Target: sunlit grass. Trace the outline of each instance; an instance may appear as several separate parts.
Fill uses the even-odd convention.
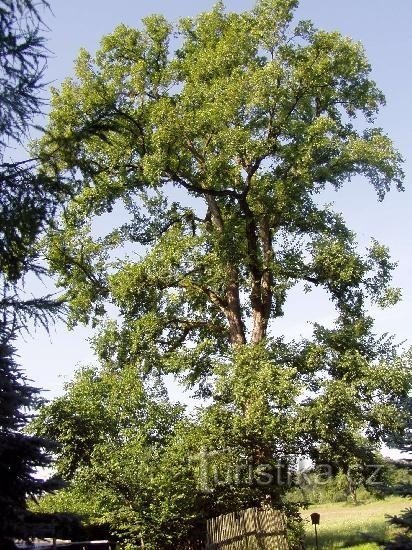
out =
[[[382,548],[381,544],[390,536],[390,527],[387,522],[386,514],[396,515],[409,504],[399,497],[391,497],[384,500],[374,501],[356,505],[352,505],[344,503],[332,503],[312,506],[308,509],[303,511],[302,515],[305,520],[306,540],[306,550],[312,550],[316,549],[315,542],[314,529],[310,521],[310,514],[315,511],[320,513],[320,524],[318,528],[318,535],[319,549],[326,550],[344,549],[349,550],[376,550]]]

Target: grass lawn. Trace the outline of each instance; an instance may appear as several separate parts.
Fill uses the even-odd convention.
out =
[[[326,550],[342,549],[351,550],[376,550],[382,547],[375,542],[371,542],[372,538],[379,541],[385,541],[390,533],[390,528],[386,521],[385,514],[395,515],[410,505],[410,502],[400,497],[391,497],[381,501],[375,501],[353,505],[345,503],[332,503],[312,506],[301,512],[305,521],[306,539],[306,550],[312,550],[316,548],[315,543],[314,528],[311,524],[310,514],[317,511],[320,515],[320,523],[318,530],[319,549]]]

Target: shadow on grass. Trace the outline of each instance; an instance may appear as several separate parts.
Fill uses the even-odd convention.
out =
[[[344,525],[339,527],[334,530],[318,530],[318,544],[319,550],[351,549],[362,550],[376,550],[382,547],[383,542],[385,539],[386,530],[384,525],[381,526],[374,524],[360,526],[350,525]],[[305,541],[305,550],[316,550],[315,535],[307,533]]]

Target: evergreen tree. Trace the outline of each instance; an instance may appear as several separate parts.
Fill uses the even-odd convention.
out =
[[[37,241],[44,228],[54,217],[62,190],[37,169],[36,159],[25,158],[24,144],[28,137],[36,116],[41,114],[43,102],[41,95],[47,53],[41,27],[42,23],[40,11],[49,5],[43,0],[34,3],[30,0],[0,0],[0,282],[1,288],[0,309],[2,316],[8,317],[7,323],[14,323],[21,328],[27,325],[28,318],[46,325],[49,317],[61,306],[49,297],[24,300],[20,291],[24,277],[28,272],[40,276],[46,272],[44,266],[39,259]],[[20,152],[20,158],[16,159],[16,150]]]
[[[390,542],[386,546],[387,550],[408,550],[412,549],[412,508],[410,505],[403,510],[399,516],[391,516],[389,522],[399,528],[398,532]],[[407,420],[406,430],[400,436],[391,438],[387,443],[391,446],[408,453],[412,453],[412,396],[410,395],[402,401],[402,407]],[[408,467],[409,477],[408,482],[400,484],[397,488],[398,493],[410,500],[412,497],[412,471]]]
[[[30,328],[31,323],[42,323],[46,328],[48,323],[61,309],[61,303],[49,296],[25,299],[24,282],[28,275],[42,276],[46,271],[39,255],[37,240],[53,217],[60,199],[60,192],[51,181],[37,170],[36,159],[16,159],[16,151],[21,151],[18,157],[25,155],[23,147],[36,116],[40,114],[42,105],[40,94],[47,53],[41,30],[41,10],[48,6],[44,0],[36,2],[29,0],[0,0],[0,545],[12,544],[11,537],[26,536],[26,497],[46,490],[47,484],[35,478],[36,468],[49,464],[49,457],[43,448],[45,444],[43,440],[23,434],[22,429],[30,418],[29,411],[39,403],[38,391],[30,386],[16,363],[13,341],[21,330]]]
[[[12,346],[13,335],[8,334],[5,326],[1,322],[0,359],[0,510],[0,548],[6,537],[19,536],[24,537],[29,534],[25,531],[26,515],[26,502],[27,496],[39,495],[48,488],[49,483],[35,476],[36,468],[48,466],[51,458],[44,450],[45,441],[40,438],[23,433],[22,429],[26,424],[29,418],[28,411],[39,405],[39,391],[29,385],[25,377],[16,364],[15,359],[16,350]]]

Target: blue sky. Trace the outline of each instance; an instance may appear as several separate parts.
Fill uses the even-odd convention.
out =
[[[376,331],[394,333],[399,341],[412,339],[410,335],[410,321],[412,314],[412,260],[410,248],[412,229],[410,180],[412,155],[411,134],[412,120],[410,103],[412,80],[410,60],[412,56],[412,3],[407,0],[302,0],[297,13],[297,18],[310,19],[319,27],[328,30],[337,30],[363,43],[373,68],[373,77],[387,96],[387,105],[378,117],[377,124],[386,130],[405,159],[406,193],[391,192],[383,203],[379,203],[372,189],[360,178],[355,179],[339,192],[325,194],[324,202],[334,202],[337,210],[341,211],[357,234],[360,246],[366,246],[372,236],[390,247],[393,259],[399,262],[394,278],[394,284],[403,288],[403,302],[388,310],[370,310],[376,321]],[[142,17],[151,13],[161,13],[173,20],[209,9],[214,1],[201,0],[196,2],[157,0],[148,1],[110,0],[51,0],[53,15],[47,15],[49,47],[52,53],[46,76],[47,81],[56,87],[63,78],[72,74],[73,62],[81,46],[93,52],[97,48],[100,38],[121,22],[136,27]],[[61,393],[64,381],[69,381],[76,366],[93,362],[93,357],[87,339],[91,333],[87,328],[81,327],[69,332],[62,322],[47,334],[40,330],[32,337],[28,336],[18,342],[21,365],[35,385],[47,390],[46,397],[50,398]],[[329,303],[316,293],[304,297],[300,291],[293,291],[287,303],[285,317],[275,330],[291,337],[310,333],[310,321],[329,322],[334,318],[333,310]],[[254,2],[244,0],[226,2],[227,9],[240,10],[251,8]]]

